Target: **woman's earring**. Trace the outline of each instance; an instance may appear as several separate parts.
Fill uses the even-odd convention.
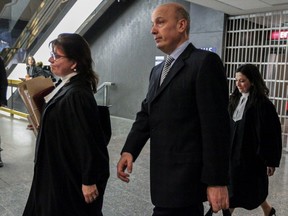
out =
[[[72,70],[75,72],[77,72],[77,69],[75,68]]]

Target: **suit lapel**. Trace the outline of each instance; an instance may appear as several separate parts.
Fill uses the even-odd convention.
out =
[[[157,73],[156,78],[154,81],[157,82],[155,83],[157,87],[157,89],[158,89],[162,73],[163,67],[164,69],[165,59],[161,64],[156,70],[156,75]]]
[[[156,67],[155,71],[153,73],[155,74],[154,77],[152,77],[150,78],[149,89],[148,91],[150,96],[152,96],[152,98],[156,95],[159,87],[160,79],[162,71],[164,66],[164,62],[162,63]]]
[[[159,86],[159,92],[160,92],[167,87],[172,80],[181,69],[184,65],[184,64],[183,60],[178,58],[174,64],[172,66],[166,77],[163,82],[161,86]]]
[[[151,102],[163,91],[167,88],[173,79],[181,70],[181,68],[185,66],[185,64],[184,60],[190,56],[191,54],[196,48],[190,43],[187,47],[182,53],[176,60],[172,66],[169,72],[163,82],[161,86],[159,86],[160,79],[162,70],[164,65],[164,63],[162,63],[163,65],[157,69],[156,73],[157,73],[156,79],[152,82],[155,82],[152,84],[157,86],[158,87],[154,89],[157,89],[156,93],[151,101]]]

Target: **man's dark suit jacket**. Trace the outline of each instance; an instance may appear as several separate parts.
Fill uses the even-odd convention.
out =
[[[215,53],[197,49],[190,43],[182,54],[177,58],[164,81],[159,88],[159,81],[164,63],[159,64],[152,69],[150,77],[149,88],[146,98],[142,103],[141,111],[139,111],[122,151],[131,153],[135,161],[146,142],[150,137],[150,170],[152,203],[156,206],[163,207],[182,207],[192,205],[206,198],[206,185],[212,185],[216,186],[227,185],[228,173],[228,153],[230,136],[228,106],[228,95],[227,81],[221,60]]]

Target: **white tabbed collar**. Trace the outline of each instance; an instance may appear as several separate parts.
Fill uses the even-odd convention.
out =
[[[44,97],[46,103],[48,103],[56,94],[66,83],[68,83],[73,76],[77,75],[77,73],[75,72],[73,72],[71,73],[66,76],[61,78],[62,80],[62,81],[51,93]]]

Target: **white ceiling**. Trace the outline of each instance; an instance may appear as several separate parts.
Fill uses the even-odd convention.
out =
[[[223,12],[230,15],[237,15],[248,14],[252,13],[265,12],[279,10],[288,10],[288,0],[187,0],[187,1],[201,5],[207,7]]]
[[[230,15],[240,15],[253,13],[264,12],[279,10],[288,10],[288,0],[187,0],[187,1],[201,5],[207,7],[223,12]],[[10,12],[9,7],[16,4],[20,0],[0,0],[0,18],[9,18]],[[24,20],[28,20],[31,16],[31,12],[36,10],[29,10],[20,17]],[[31,8],[36,3],[37,7],[42,0],[30,0],[29,4]]]

